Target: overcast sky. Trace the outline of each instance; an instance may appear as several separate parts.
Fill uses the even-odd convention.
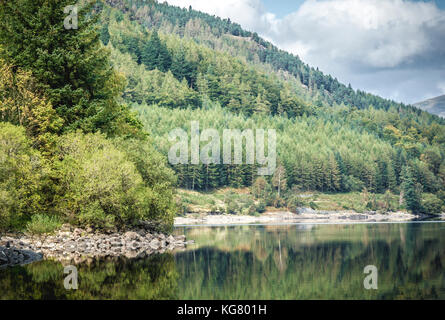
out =
[[[326,73],[331,74],[345,84],[351,83],[354,88],[368,91],[384,97],[407,103],[413,103],[437,96],[445,93],[445,0],[262,0],[166,0],[171,4],[184,7],[191,5],[194,9],[230,19],[241,24],[245,29],[256,32],[282,49],[289,51],[300,56],[304,61]]]

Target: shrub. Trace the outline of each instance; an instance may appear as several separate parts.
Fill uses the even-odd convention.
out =
[[[317,210],[319,208],[317,204],[315,202],[311,201],[309,204],[310,208],[314,210]]]
[[[423,194],[422,197],[422,213],[428,214],[437,215],[443,212],[444,206],[444,205],[443,201],[433,194]]]
[[[349,176],[343,176],[344,189],[352,192],[356,191],[358,192],[363,190],[364,186],[365,186],[363,182],[357,178],[351,175],[347,175]]]
[[[211,214],[219,215],[220,214],[224,213],[224,209],[218,206],[214,205],[212,205],[210,211],[211,209]]]
[[[237,214],[239,211],[239,207],[236,201],[232,199],[228,199],[226,202],[226,212],[229,214]]]
[[[32,215],[31,221],[27,224],[26,228],[30,233],[37,234],[53,233],[53,232],[61,227],[62,223],[58,217],[42,215],[41,214],[37,214],[33,216]]]
[[[298,208],[303,207],[305,204],[302,198],[298,195],[292,194],[287,199],[287,207],[290,212],[296,213]]]
[[[48,169],[39,152],[32,148],[30,140],[26,137],[24,128],[15,126],[7,123],[0,123],[0,229],[20,228],[25,226],[26,222],[30,220],[32,215],[42,211],[42,190],[44,182],[48,175]]]
[[[264,201],[260,201],[256,206],[256,212],[260,213],[264,213],[266,210],[266,203]]]
[[[61,137],[58,146],[57,155],[62,159],[57,168],[60,179],[61,189],[57,198],[56,210],[72,223],[106,228],[133,224],[139,220],[154,220],[171,225],[175,208],[170,173],[161,163],[162,159],[156,152],[143,145],[138,146],[136,141],[130,141],[112,142],[99,133],[85,135],[79,132],[67,134]]]

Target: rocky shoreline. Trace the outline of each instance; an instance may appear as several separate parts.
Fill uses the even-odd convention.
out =
[[[13,247],[10,247],[10,243],[7,243],[6,246],[0,246],[0,269],[8,266],[19,265],[25,265],[42,259],[44,255],[28,250],[23,250],[17,249]]]
[[[55,235],[43,235],[11,234],[0,236],[0,268],[6,266],[21,265],[48,258],[60,261],[72,261],[75,263],[79,263],[88,258],[121,257],[125,257],[130,259],[139,258],[143,258],[156,253],[162,253],[185,248],[187,243],[192,243],[192,241],[187,242],[184,235],[174,236],[152,231],[151,229],[142,227],[129,231],[124,232],[104,233],[87,229],[74,228],[68,225],[64,225]]]
[[[177,217],[174,222],[175,226],[198,225],[231,225],[254,224],[308,223],[367,223],[390,222],[403,222],[412,221],[421,217],[405,212],[396,212],[384,214],[371,211],[363,213],[359,213],[351,211],[323,211],[313,210],[309,208],[301,208],[298,213],[293,213],[284,211],[276,212],[267,212],[259,216],[235,215],[224,214],[220,215],[196,214],[189,214],[183,217]]]

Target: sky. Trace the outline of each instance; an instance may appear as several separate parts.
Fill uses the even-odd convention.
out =
[[[353,87],[404,103],[414,103],[445,94],[445,0],[212,0],[166,0],[170,4],[183,7],[191,5],[194,9],[226,18],[238,23],[247,30],[254,31],[280,48],[297,55],[305,62]]]

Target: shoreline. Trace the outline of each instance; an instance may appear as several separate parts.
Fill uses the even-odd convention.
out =
[[[221,214],[223,215],[195,214],[188,214],[184,217],[176,217],[174,223],[175,227],[198,225],[208,226],[212,225],[217,226],[238,225],[261,224],[329,224],[367,223],[392,222],[407,222],[422,218],[422,216],[412,214],[405,212],[396,212],[387,214],[383,214],[374,212],[359,213],[351,211],[320,211],[304,209],[302,213],[298,214],[285,211],[273,212],[267,212],[259,216],[235,215]],[[438,216],[443,220],[445,216]]]
[[[44,259],[51,259],[63,262],[73,262],[77,264],[92,258],[123,257],[130,259],[144,258],[153,254],[176,250],[185,248],[188,243],[184,235],[170,235],[154,231],[148,226],[120,232],[106,233],[65,225],[53,235],[32,235],[21,233],[12,233],[0,235],[0,268],[26,264]]]

